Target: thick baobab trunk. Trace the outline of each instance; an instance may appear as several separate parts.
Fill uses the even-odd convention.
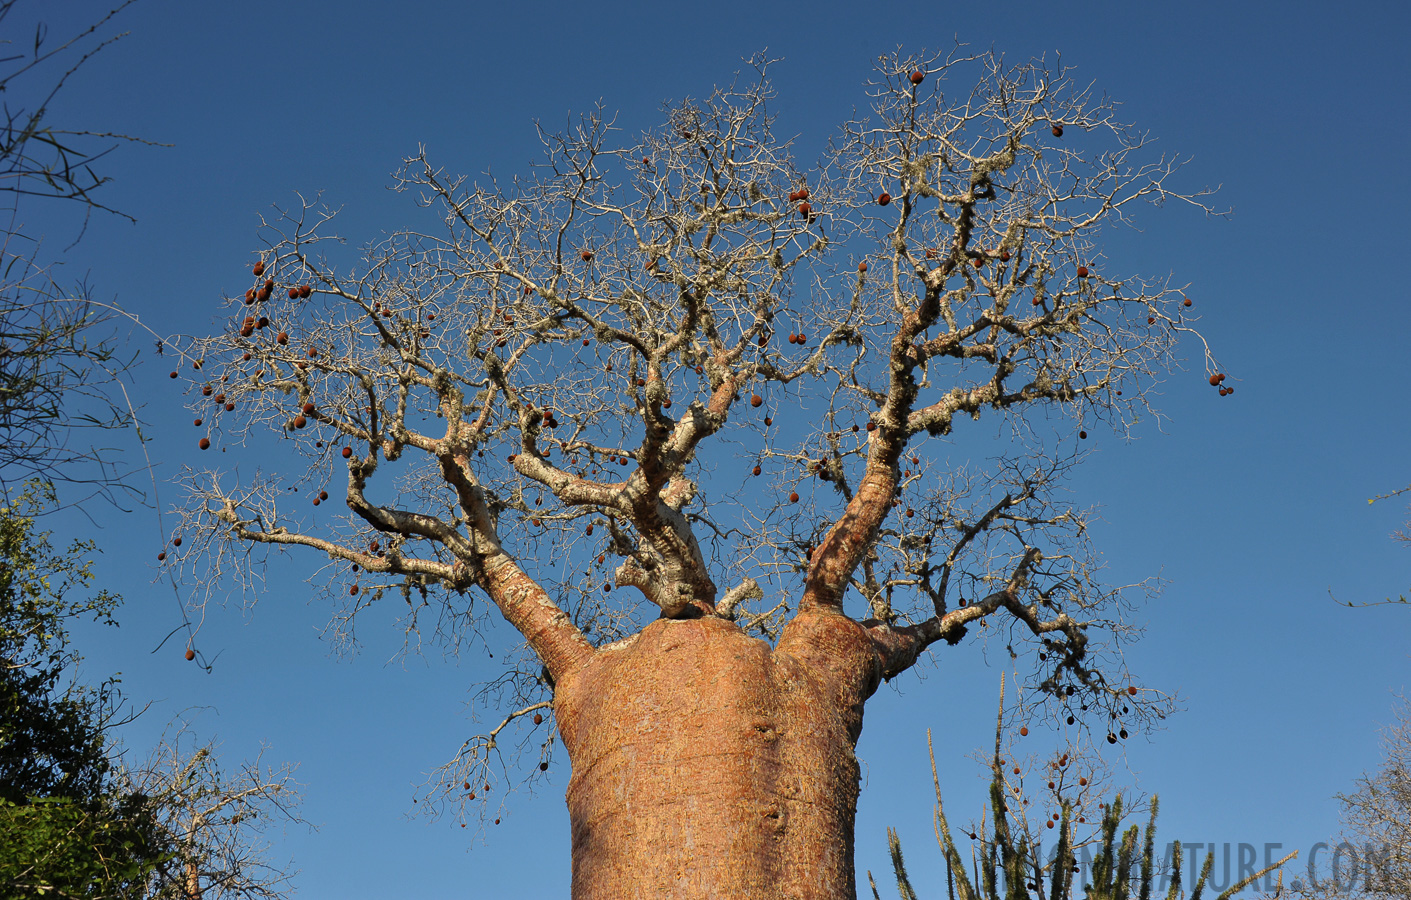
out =
[[[573,766],[566,798],[572,819],[573,900],[650,897],[725,900],[836,900],[854,897],[853,833],[860,772],[853,750],[861,729],[863,702],[875,689],[880,668],[862,626],[837,614],[802,614],[789,624],[777,649],[745,635],[733,623],[717,618],[655,621],[635,637],[602,649],[556,685],[556,718]]]

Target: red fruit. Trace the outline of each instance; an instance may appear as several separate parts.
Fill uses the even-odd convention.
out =
[[[213,392],[213,388],[209,385],[203,385],[202,392],[203,396],[210,396]]]
[[[1192,303],[1191,299],[1187,297],[1183,299],[1183,307],[1191,307]]]
[[[891,197],[888,193],[884,192],[877,197],[877,203],[883,206],[888,205],[891,201]]]
[[[1086,431],[1080,430],[1079,434],[1079,438],[1084,440],[1087,439],[1087,435]]]
[[[772,417],[765,416],[764,423],[766,427],[772,426]]]
[[[351,586],[349,591],[350,595],[357,595],[360,590],[359,585],[355,584]]]
[[[233,411],[236,405],[232,402],[225,403],[225,411],[229,412]]]
[[[1028,731],[1027,727],[1021,727],[1020,732],[1019,732],[1021,736],[1028,736]]]
[[[249,361],[252,357],[248,351],[243,353],[242,357],[242,361]]]
[[[1127,689],[1127,693],[1132,696],[1135,696],[1139,690],[1134,686],[1129,686]]]
[[[972,260],[973,264],[977,269],[983,267],[985,263],[985,259],[982,257],[977,257]]]
[[[587,262],[591,261],[593,258],[593,252],[588,250],[583,250],[580,254],[582,261]]]
[[[875,430],[877,426],[875,422],[869,421],[866,426],[867,431],[871,432]]]
[[[757,408],[762,405],[763,400],[758,394],[753,394],[750,401],[752,406]]]
[[[311,415],[314,413],[316,406],[311,402],[307,402],[303,404],[302,411],[305,415]]]
[[[906,518],[913,518],[915,514],[913,509],[906,509]]]
[[[793,333],[790,333],[787,340],[791,344],[797,343],[797,335]],[[175,377],[175,373],[173,373],[173,377]]]
[[[535,712],[533,719],[535,725],[542,724],[543,719],[541,714]]]
[[[507,457],[507,461],[512,464],[514,463],[517,457],[517,454],[511,454]],[[350,454],[350,451],[344,451],[346,452]]]
[[[303,415],[298,415],[293,420],[294,427],[300,429],[306,427],[307,421]]]
[[[199,449],[205,450],[209,448],[211,444],[210,439],[202,437],[198,443]]]
[[[868,269],[868,265],[865,261],[859,263],[858,268],[859,273],[866,273]]]
[[[852,426],[852,431],[855,433],[859,431],[859,426],[855,424],[853,425]]]
[[[1217,374],[1214,374],[1209,377],[1208,381],[1211,386],[1218,386],[1221,380],[1221,376]]]
[[[342,456],[346,459],[351,458],[353,452],[351,447],[344,447],[342,450]]]
[[[806,217],[810,216],[811,212],[811,208],[810,204],[806,202],[801,202],[798,208],[798,211],[801,216]]]
[[[919,71],[913,71],[910,76],[910,80],[913,85],[919,85],[925,79],[925,73]]]
[[[184,656],[187,661],[193,661],[195,657],[194,649],[188,648],[185,652]]]
[[[172,371],[169,376],[171,379],[175,379],[178,377],[178,373],[176,371]]]
[[[327,491],[321,491],[319,495],[320,499],[326,501],[329,495],[328,495]]]
[[[1052,133],[1056,137],[1062,137],[1064,130],[1062,124],[1054,124],[1051,129]]]
[[[321,498],[317,497],[316,496],[313,500],[313,506],[317,506],[321,504]]]
[[[262,287],[256,292],[256,300],[262,302],[267,301],[271,295],[271,289]]]
[[[272,291],[274,289],[275,283],[273,279],[267,279],[264,285],[264,289],[268,291]]]
[[[1003,249],[1000,253],[1000,257],[1001,261],[1008,262],[1011,258],[1011,254],[1009,250]]]
[[[259,329],[263,329],[269,325],[269,321],[268,317],[262,316],[255,322],[255,327]]]
[[[1148,317],[1147,321],[1149,326],[1155,323],[1156,319],[1153,317]]]
[[[225,402],[226,398],[225,394],[221,393],[216,395],[212,400],[217,404],[221,404]]]
[[[158,553],[158,560],[161,561],[165,560],[167,552],[163,551]]]
[[[797,335],[796,343],[803,346],[806,342],[806,335],[802,332]]]
[[[276,339],[279,344],[283,345],[287,345],[288,341],[288,337],[287,332],[281,332],[277,335]]]
[[[293,299],[297,299],[299,296],[299,289],[296,287],[290,287],[287,292],[288,298],[292,300]]]
[[[798,192],[794,191],[788,195],[788,202],[793,203],[798,201],[801,199]]]
[[[755,465],[752,470],[752,474],[755,476],[759,476],[761,473],[761,466]]]
[[[789,496],[789,501],[792,503],[796,503],[799,499],[799,495],[795,492],[791,492]]]
[[[203,420],[200,418],[196,418],[198,419],[195,419],[193,424],[197,427],[201,426]]]
[[[1222,383],[1226,379],[1226,375],[1222,372],[1219,376],[1220,383],[1221,381]]]
[[[299,297],[306,299],[310,297],[312,292],[311,285],[305,284],[298,289]]]
[[[1051,829],[1054,828],[1054,821],[1050,819],[1047,823],[1047,828]]]
[[[1086,278],[1089,273],[1088,267],[1080,265],[1077,269],[1077,274],[1079,278]]]
[[[252,271],[255,277],[259,277],[264,273],[265,265],[262,259],[255,264]]]

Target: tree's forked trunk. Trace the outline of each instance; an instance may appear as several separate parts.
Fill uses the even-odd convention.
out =
[[[556,718],[573,766],[567,799],[572,824],[573,900],[620,898],[714,898],[718,900],[835,900],[854,897],[853,833],[860,772],[853,750],[861,729],[863,701],[876,689],[878,666],[862,626],[842,615],[802,613],[789,624],[775,650],[721,618],[659,619],[634,637],[602,649],[556,685]]]

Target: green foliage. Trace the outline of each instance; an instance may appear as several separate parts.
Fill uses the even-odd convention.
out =
[[[117,701],[112,679],[93,689],[73,684],[69,675],[79,658],[69,647],[69,624],[82,618],[110,624],[120,598],[105,592],[85,595],[93,580],[90,556],[97,550],[91,543],[76,542],[65,552],[54,551],[47,533],[35,531],[35,518],[55,502],[51,484],[29,483],[14,502],[0,506],[0,848],[0,897],[138,897],[150,871],[170,856],[149,799],[112,778],[107,738]]]
[[[107,681],[94,690],[61,682],[79,658],[69,649],[68,624],[83,617],[110,624],[120,598],[105,592],[75,600],[75,593],[92,585],[91,556],[96,549],[92,543],[76,542],[65,552],[55,552],[47,534],[35,531],[35,518],[54,502],[53,486],[30,482],[14,502],[0,506],[0,799],[19,804],[34,796],[90,800],[97,796],[108,769],[103,732],[115,706],[114,682]]]
[[[50,897],[143,898],[151,873],[170,857],[145,796],[131,795],[120,799],[102,798],[96,803],[84,803],[65,798],[36,798],[22,805],[0,799],[0,860],[0,890],[6,898]]]

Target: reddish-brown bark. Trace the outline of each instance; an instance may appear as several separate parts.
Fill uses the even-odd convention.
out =
[[[880,666],[864,627],[841,615],[805,613],[788,625],[777,649],[744,634],[735,624],[715,617],[655,621],[636,636],[601,649],[556,685],[555,716],[573,767],[567,797],[572,826],[574,900],[651,897],[757,900],[854,897],[853,832],[860,771],[853,750],[861,730],[863,703],[878,685]]]

